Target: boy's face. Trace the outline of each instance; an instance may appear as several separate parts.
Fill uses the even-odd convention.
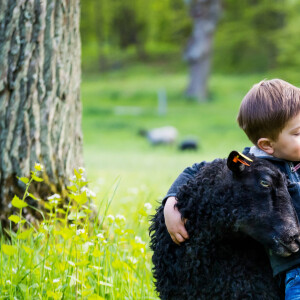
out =
[[[288,122],[279,135],[277,141],[270,141],[271,152],[267,152],[275,157],[291,161],[300,161],[300,113]]]

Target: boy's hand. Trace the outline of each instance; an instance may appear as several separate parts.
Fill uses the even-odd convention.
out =
[[[189,237],[184,225],[186,220],[182,221],[181,215],[177,208],[173,206],[177,203],[177,201],[175,197],[169,197],[166,202],[164,209],[164,213],[165,223],[168,231],[173,241],[178,245],[182,242],[189,238]]]

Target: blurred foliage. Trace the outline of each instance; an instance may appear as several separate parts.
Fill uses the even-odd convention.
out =
[[[142,0],[81,0],[82,9],[81,25],[83,52],[83,71],[95,71],[119,68],[126,63],[134,61],[151,61],[159,59],[172,60],[180,60],[180,56],[192,29],[192,21],[189,16],[187,5],[188,1],[180,0],[154,0],[150,1]],[[291,77],[299,67],[300,63],[299,51],[300,17],[298,13],[300,6],[300,0],[244,0],[240,1],[230,0],[222,0],[223,12],[215,35],[214,58],[214,69],[223,72],[264,72],[269,70],[280,69]]]
[[[191,30],[191,22],[186,13],[186,8],[183,0],[155,0],[151,1],[139,0],[81,0],[81,32],[83,49],[83,69],[93,70],[97,69],[118,68],[122,62],[132,59],[146,60],[157,55],[175,53],[179,51],[184,44]]]

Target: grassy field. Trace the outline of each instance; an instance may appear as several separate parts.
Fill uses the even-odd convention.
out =
[[[89,184],[86,188],[85,171],[81,169],[76,172],[70,186],[70,196],[73,200],[68,207],[58,210],[60,195],[54,195],[46,204],[50,212],[38,228],[32,226],[22,218],[22,209],[27,206],[23,199],[15,198],[12,203],[20,213],[11,217],[11,222],[19,225],[19,229],[16,233],[10,232],[11,240],[6,240],[2,236],[0,259],[0,299],[85,299],[89,300],[118,299],[158,299],[154,290],[151,269],[151,254],[148,235],[149,217],[159,203],[173,181],[184,168],[202,160],[211,160],[217,157],[226,157],[232,149],[241,150],[250,143],[236,124],[236,116],[241,99],[252,85],[263,78],[259,75],[235,76],[212,75],[210,82],[210,101],[203,103],[197,103],[182,97],[186,81],[186,70],[181,66],[177,67],[157,64],[149,66],[137,65],[133,67],[104,74],[83,76],[82,88],[84,148],[85,166]],[[168,125],[178,128],[179,138],[175,145],[152,147],[145,138],[138,135],[139,129],[149,129]],[[187,137],[192,137],[198,140],[200,147],[197,152],[180,152],[177,147],[179,142]],[[158,114],[157,94],[163,88],[166,92],[168,101],[167,112],[164,116]],[[99,215],[92,218],[87,202],[91,198],[95,204]],[[23,178],[23,182],[28,189],[30,182]],[[33,174],[39,176],[39,165]]]
[[[217,157],[225,157],[232,149],[241,150],[250,143],[236,124],[236,117],[240,102],[247,91],[254,83],[262,79],[261,75],[234,76],[212,75],[210,82],[210,101],[205,103],[197,103],[187,99],[183,95],[187,80],[185,70],[172,68],[168,69],[165,65],[155,65],[153,66],[136,66],[126,70],[121,70],[96,76],[84,76],[82,84],[84,151],[86,166],[89,176],[100,196],[106,193],[116,179],[120,179],[119,187],[111,207],[113,211],[128,212],[128,195],[132,189],[139,189],[143,187],[151,191],[151,200],[153,201],[163,196],[172,182],[185,167],[203,160],[211,160]],[[138,135],[139,129],[149,129],[168,125],[172,125],[178,129],[179,135],[177,145],[152,147],[144,137]],[[180,152],[177,148],[179,142],[188,137],[193,137],[199,142],[200,148],[197,152]],[[168,101],[167,114],[163,116],[158,114],[158,100],[157,94],[160,89],[165,89]],[[135,205],[132,204],[130,213],[134,212]]]

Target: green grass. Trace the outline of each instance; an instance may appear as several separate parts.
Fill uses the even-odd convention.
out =
[[[226,157],[232,149],[241,150],[250,143],[245,135],[239,128],[236,122],[236,117],[241,100],[250,87],[264,77],[260,75],[247,75],[242,76],[234,75],[212,75],[210,82],[210,98],[208,102],[202,103],[197,103],[187,99],[183,96],[187,81],[186,70],[181,66],[168,68],[164,63],[151,66],[134,66],[128,69],[97,75],[83,77],[82,87],[84,148],[85,161],[89,176],[94,183],[105,181],[105,185],[96,186],[102,196],[117,177],[121,179],[115,200],[112,205],[112,210],[127,211],[127,190],[133,187],[138,188],[145,185],[152,191],[153,199],[161,198],[166,192],[172,182],[185,167],[203,160],[211,160],[217,157]],[[138,135],[139,129],[149,129],[168,125],[178,128],[179,135],[177,145],[154,147],[149,144],[145,138]],[[177,146],[180,141],[187,137],[192,137],[198,140],[200,147],[199,151],[184,153],[178,151]],[[167,115],[163,116],[158,115],[157,101],[157,91],[162,88],[166,90],[168,101]],[[120,107],[124,114],[120,114]],[[134,210],[134,205],[130,208]]]

